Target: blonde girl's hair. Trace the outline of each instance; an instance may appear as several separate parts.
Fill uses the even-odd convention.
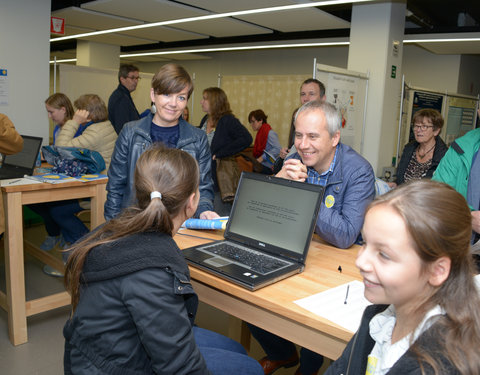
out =
[[[72,104],[70,100],[65,94],[61,93],[55,93],[50,96],[45,100],[45,104],[46,104],[56,109],[66,108],[65,109],[65,115],[64,122],[65,122],[72,119],[74,114],[74,110]]]
[[[66,266],[64,285],[71,295],[73,311],[77,308],[79,299],[80,281],[83,268],[88,253],[98,245],[109,243],[124,237],[138,233],[147,232],[160,232],[173,236],[173,218],[182,213],[186,213],[186,205],[191,194],[198,192],[199,182],[199,170],[196,160],[185,151],[155,145],[140,156],[136,164],[135,175],[136,204],[122,212],[120,216],[109,221],[74,245]],[[152,199],[150,194],[155,190],[161,193],[161,199],[157,198]]]

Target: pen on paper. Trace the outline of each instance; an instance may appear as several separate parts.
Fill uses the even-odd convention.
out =
[[[10,185],[18,182],[22,180],[20,179],[16,179],[18,180],[15,180],[8,182],[8,185]]]
[[[350,285],[347,285],[347,289],[345,299],[344,304],[347,304],[348,295],[349,293],[349,289]]]

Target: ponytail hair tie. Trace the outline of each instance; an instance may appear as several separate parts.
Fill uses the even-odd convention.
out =
[[[161,193],[157,191],[152,191],[150,195],[152,201],[154,198],[158,198],[162,199],[162,195]]]

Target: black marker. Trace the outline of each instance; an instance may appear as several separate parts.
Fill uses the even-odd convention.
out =
[[[347,304],[348,295],[349,291],[349,285],[347,285],[347,289],[345,299],[344,304]]]

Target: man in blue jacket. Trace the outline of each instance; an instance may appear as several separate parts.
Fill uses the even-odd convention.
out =
[[[375,178],[373,170],[369,162],[351,148],[340,141],[341,118],[335,107],[331,104],[325,102],[313,101],[305,104],[297,111],[295,122],[295,145],[297,152],[285,160],[283,169],[275,176],[325,186],[324,198],[317,219],[315,232],[324,240],[339,248],[347,248],[357,241],[363,224],[366,206],[375,196]],[[282,367],[291,367],[297,364],[299,360],[294,344],[273,334],[250,325],[251,332],[264,349],[267,355],[259,361],[267,375]],[[295,375],[316,375],[323,362],[323,357],[302,347],[299,366]]]
[[[316,225],[316,233],[324,240],[339,248],[349,248],[357,239],[363,224],[365,208],[375,195],[375,178],[373,170],[369,162],[348,146],[340,142],[341,119],[335,107],[328,103],[315,101],[304,104],[298,111],[295,122],[295,146],[298,151],[286,160],[282,169],[276,176],[280,177],[325,186],[324,201],[321,206]]]
[[[131,121],[138,120],[140,116],[131,97],[130,93],[135,91],[140,78],[139,73],[139,68],[134,65],[128,64],[121,64],[118,74],[119,85],[113,92],[110,97],[108,103],[108,109],[109,119],[118,135],[119,134],[124,124]]]

